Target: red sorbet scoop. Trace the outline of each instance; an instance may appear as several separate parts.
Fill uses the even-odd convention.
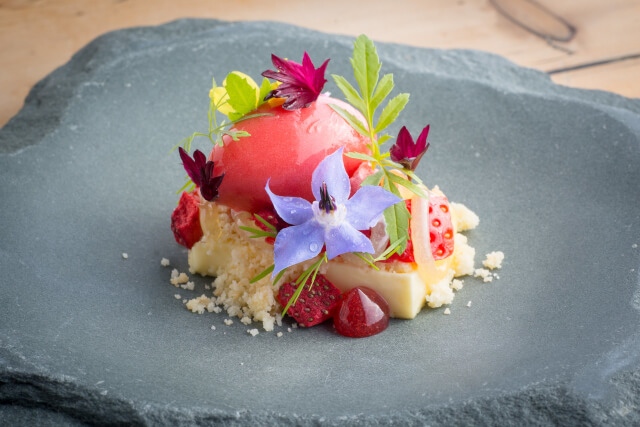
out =
[[[323,158],[344,145],[346,153],[352,151],[371,153],[366,146],[368,139],[360,135],[340,116],[328,104],[335,104],[361,118],[361,115],[349,105],[339,100],[322,95],[308,107],[288,112],[280,107],[270,107],[265,104],[258,112],[272,113],[272,116],[263,116],[238,123],[233,129],[248,132],[251,136],[234,141],[229,137],[224,137],[224,147],[215,146],[208,159],[215,161],[215,175],[226,174],[219,191],[218,202],[234,209],[254,212],[271,205],[265,189],[266,181],[271,178],[270,187],[276,195],[303,197],[310,201],[314,200],[311,189],[311,177],[315,168]],[[350,177],[363,161],[344,156],[346,171]]]

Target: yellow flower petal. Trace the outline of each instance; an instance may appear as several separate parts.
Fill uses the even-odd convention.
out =
[[[226,102],[229,98],[226,89],[223,87],[217,87],[213,89],[212,88],[214,105],[219,105],[218,110],[223,114],[227,115],[235,111],[231,106],[231,105]]]

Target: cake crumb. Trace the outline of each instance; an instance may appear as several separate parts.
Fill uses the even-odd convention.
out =
[[[451,313],[450,309],[448,308],[446,308],[443,313],[445,315],[450,315]]]
[[[225,325],[229,326],[233,324],[233,320],[231,319],[224,319],[224,321]]]
[[[493,277],[490,272],[489,270],[483,269],[475,269],[474,273],[474,277],[478,277],[482,278],[484,282],[491,282],[493,281]]]
[[[633,245],[632,243],[632,248],[638,248],[638,244],[634,243]]]
[[[183,299],[182,302],[183,304],[187,304],[188,300],[187,299]]]
[[[287,330],[290,334],[292,332],[292,328],[287,328]]]
[[[209,328],[212,330],[216,330],[216,326],[214,325],[213,325]]]
[[[209,285],[205,285],[205,289],[208,290],[212,289],[211,288],[211,286]]]
[[[451,288],[457,291],[463,288],[463,284],[464,282],[463,280],[455,279],[454,279],[451,284]]]
[[[160,262],[161,266],[166,267],[168,267],[170,264],[170,260],[166,258],[162,258]]]
[[[472,303],[471,299],[466,305],[466,307],[471,307]]]
[[[281,332],[279,332],[275,335],[279,338],[281,338],[283,335],[283,333]]]
[[[189,281],[185,284],[180,286],[182,288],[188,290],[193,291],[195,287],[195,283],[193,281]]]
[[[498,269],[502,267],[502,262],[504,259],[504,253],[501,251],[494,251],[487,254],[483,263],[484,266],[490,269]]]
[[[255,329],[251,329],[247,330],[247,333],[254,337],[259,334],[259,333],[258,329],[254,328]]]
[[[181,295],[179,294],[174,294],[174,298],[179,300],[180,298],[181,300]]]
[[[122,258],[124,259],[128,259],[128,254],[123,252],[122,254]]]
[[[241,318],[240,322],[244,324],[244,325],[248,325],[252,323],[251,319],[249,317],[245,316]]]
[[[175,286],[177,287],[181,284],[188,283],[189,279],[186,273],[182,272],[178,272],[178,270],[177,269],[173,269],[171,275],[170,283]]]
[[[293,323],[292,326],[293,330],[294,329],[298,328],[298,324],[297,323]]]

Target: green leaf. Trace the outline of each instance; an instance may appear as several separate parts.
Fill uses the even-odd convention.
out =
[[[275,238],[276,237],[276,233],[271,232],[267,232],[263,230],[257,229],[251,227],[243,226],[239,226],[239,228],[243,230],[254,234],[250,236],[250,238],[271,237]]]
[[[379,146],[383,144],[387,141],[393,137],[389,136],[391,135],[385,134],[378,138],[377,143]]]
[[[428,199],[428,195],[422,188],[406,179],[392,173],[388,173],[388,178],[394,183],[402,186],[413,192],[415,194],[423,198]]]
[[[368,155],[362,153],[356,152],[349,152],[344,154],[345,156],[353,158],[372,162],[377,163],[376,159]]]
[[[375,47],[373,43],[365,34],[358,36],[354,44],[353,56],[351,63],[354,70],[354,75],[359,86],[365,102],[370,100],[378,81],[381,64]]]
[[[261,85],[259,94],[258,103],[257,107],[258,106],[263,105],[261,104],[265,103],[264,99],[271,91],[271,85],[270,81],[266,78],[264,78]]]
[[[332,76],[336,84],[345,96],[348,102],[355,107],[364,113],[365,111],[364,104],[363,100],[356,90],[344,77],[334,74]]]
[[[384,173],[384,172],[380,170],[369,176],[362,181],[361,186],[370,185],[378,186],[382,177]]]
[[[404,172],[412,179],[419,184],[423,184],[423,182],[413,171],[409,170],[405,170]]]
[[[369,135],[364,124],[358,119],[350,113],[338,106],[334,104],[329,104],[331,108],[335,111],[342,117],[359,133],[363,136],[368,138]]]
[[[394,87],[393,74],[386,74],[380,80],[377,86],[373,96],[370,101],[370,109],[372,114],[389,94]]]
[[[255,109],[257,102],[255,89],[248,83],[246,79],[232,72],[226,77],[226,89],[229,96],[228,102],[238,114],[243,115]],[[234,120],[230,113],[229,118]]]
[[[277,232],[277,229],[271,224],[259,215],[256,213],[254,213],[254,217],[269,229],[275,232]]]
[[[272,265],[254,277],[250,280],[250,283],[254,283],[260,280],[266,276],[274,270],[274,266],[272,263]]]
[[[375,134],[381,131],[393,123],[399,114],[405,107],[409,99],[409,93],[402,93],[391,99],[387,105],[383,110],[380,117],[379,121],[375,128]]]
[[[236,111],[232,112],[230,112],[228,116],[232,121],[236,121],[244,116],[244,114]]]
[[[389,235],[391,245],[404,239],[404,241],[399,244],[398,252],[402,254],[405,250],[409,236],[409,223],[410,215],[405,203],[400,202],[384,210],[384,214],[386,225],[386,230]],[[396,186],[390,184],[389,180],[390,179],[385,179],[383,184],[384,188],[398,196],[401,197]],[[387,178],[389,177],[389,174],[385,174]]]

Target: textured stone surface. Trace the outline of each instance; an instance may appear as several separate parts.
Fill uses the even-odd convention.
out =
[[[229,23],[190,20],[108,34],[93,42],[34,88],[21,112],[0,131],[0,266],[3,272],[0,299],[0,416],[11,424],[152,423],[280,424],[284,425],[400,423],[417,425],[640,424],[639,260],[640,215],[640,102],[605,93],[575,90],[554,85],[543,73],[520,68],[498,57],[473,51],[438,51],[378,43],[385,72],[394,72],[398,90],[412,92],[411,101],[392,133],[405,123],[414,132],[431,122],[431,148],[419,172],[429,184],[439,184],[452,200],[465,202],[481,216],[481,226],[469,236],[480,257],[496,248],[507,253],[500,280],[489,284],[468,278],[446,317],[439,310],[426,310],[413,321],[393,321],[388,330],[369,339],[351,340],[335,335],[329,326],[295,331],[279,339],[267,332],[251,338],[239,322],[226,328],[223,315],[192,315],[172,295],[199,296],[207,280],[199,279],[194,293],[168,285],[170,270],[159,266],[161,257],[171,258],[172,266],[186,271],[186,253],[173,242],[168,221],[183,174],[177,156],[167,154],[171,147],[188,133],[205,127],[210,81],[238,68],[255,77],[269,66],[269,53],[296,59],[307,49],[315,61],[331,57],[330,72],[350,76],[348,64],[352,40],[274,23]]]

